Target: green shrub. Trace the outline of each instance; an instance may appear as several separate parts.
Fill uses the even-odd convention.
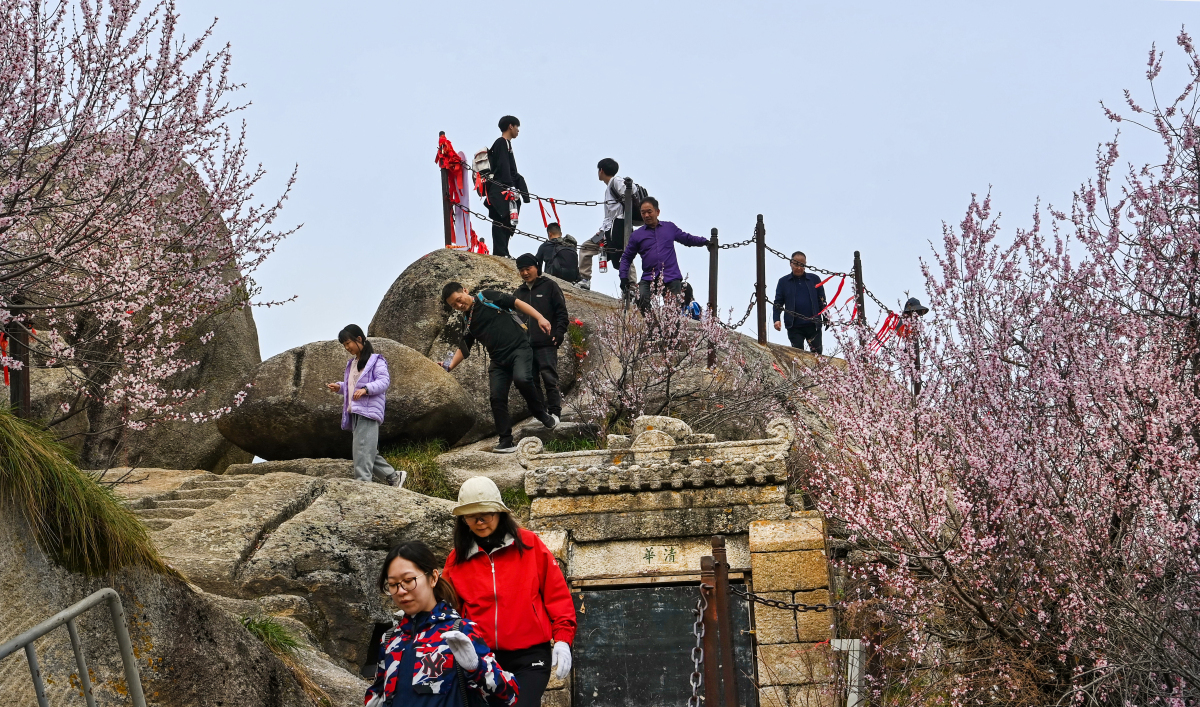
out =
[[[380,452],[394,468],[407,470],[408,475],[405,485],[406,489],[426,495],[456,501],[458,490],[450,481],[437,462],[436,457],[447,450],[445,443],[438,440],[433,441],[404,443]]]
[[[106,575],[128,566],[140,566],[162,573],[173,573],[157,553],[143,524],[109,489],[71,463],[66,449],[55,441],[52,434],[36,427],[4,410],[0,410],[0,502],[21,514],[29,524],[39,547],[57,563],[69,570],[91,576]]]
[[[564,439],[552,439],[544,444],[544,451],[547,453],[558,453],[599,449],[600,447],[598,439],[591,437],[573,437]]]
[[[242,622],[249,632],[265,644],[272,653],[281,656],[292,656],[302,643],[278,620],[271,616],[251,617],[247,616],[242,618]]]

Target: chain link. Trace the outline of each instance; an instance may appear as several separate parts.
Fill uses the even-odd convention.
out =
[[[703,587],[700,587],[700,596],[697,602],[696,608],[693,612],[696,617],[693,626],[693,633],[697,642],[691,651],[691,657],[694,669],[689,677],[692,693],[687,702],[687,707],[700,707],[700,696],[699,692],[703,679],[702,667],[704,659],[704,654],[702,642],[705,632],[703,618],[708,605],[708,600],[704,593]]]
[[[810,605],[802,603],[788,603],[778,600],[764,598],[735,585],[729,585],[729,591],[733,594],[741,597],[749,601],[779,609],[797,612],[816,612],[820,613],[832,610],[836,611],[840,609],[839,605],[815,604]]]
[[[732,249],[742,247],[753,244],[756,238],[752,237],[751,238],[740,242],[728,244],[719,244],[718,249]]]
[[[532,192],[524,193],[531,199],[535,199],[550,202],[559,205],[600,206],[610,202],[610,200],[599,201],[593,200],[580,201],[566,200],[548,197],[544,197],[537,195]],[[499,186],[503,189],[517,191],[517,187],[510,185],[506,185],[491,178],[477,171],[470,165],[463,163],[463,167],[467,170],[476,174],[489,183]]]
[[[503,226],[509,228],[508,224],[500,224],[487,216],[461,206],[456,203],[453,207],[463,209],[477,218],[487,222]],[[521,235],[543,242],[547,242],[549,238],[512,228],[514,235]]]
[[[734,324],[729,324],[722,322],[718,319],[718,323],[731,330],[735,330],[739,328],[747,321],[757,302],[757,294],[753,293],[745,314],[740,321]]]

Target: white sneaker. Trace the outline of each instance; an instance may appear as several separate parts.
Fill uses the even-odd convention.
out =
[[[582,279],[575,283],[575,287],[585,290],[590,290],[590,279]]]
[[[390,485],[396,488],[402,488],[407,478],[407,471],[403,470],[397,470],[395,475],[388,481]]]
[[[550,416],[552,421],[551,424],[547,424],[543,423],[547,429],[553,429],[559,424],[560,418],[556,415],[551,414]]]

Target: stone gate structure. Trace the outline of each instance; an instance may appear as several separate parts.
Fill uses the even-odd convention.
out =
[[[758,593],[788,602],[829,603],[829,576],[822,519],[817,514],[795,509],[788,502],[786,461],[796,433],[790,420],[771,420],[766,439],[716,442],[713,435],[695,434],[678,418],[639,417],[630,436],[609,435],[607,449],[545,454],[541,439],[527,437],[518,444],[518,459],[527,470],[525,488],[532,501],[530,526],[559,557],[573,593],[631,587],[699,585],[700,558],[711,553],[711,535],[725,535],[731,578]],[[799,707],[826,703],[818,684],[827,681],[825,649],[831,634],[832,613],[800,613],[751,605],[751,629],[755,660],[738,670],[750,675],[760,707]],[[543,704],[570,705],[571,685],[554,682]],[[688,656],[679,654],[680,672]]]

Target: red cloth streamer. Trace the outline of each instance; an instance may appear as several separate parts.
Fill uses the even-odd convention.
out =
[[[827,306],[817,313],[818,317],[825,313],[829,308],[833,307],[841,293],[845,283],[845,276],[843,276],[839,283],[837,290],[833,298],[828,302]],[[831,275],[825,282],[835,276]],[[824,285],[824,282],[818,285],[819,286]]]
[[[817,287],[821,287],[838,275],[836,273],[831,275],[817,284],[816,288]]]
[[[463,188],[464,172],[462,160],[458,156],[451,143],[444,134],[439,137],[438,150],[435,156],[435,162],[439,167],[448,170],[449,197],[452,202],[458,203],[457,192]]]
[[[0,356],[7,356],[8,349],[7,336],[0,332]],[[9,367],[6,365],[3,366],[3,378],[5,386],[10,385],[9,372]]]
[[[548,227],[549,223],[547,219],[546,213],[542,204],[543,199],[538,198],[539,209],[543,220],[544,227]],[[561,221],[557,213],[555,201],[553,198],[547,200],[551,205],[554,216],[555,222],[561,226]]]
[[[881,347],[894,332],[899,324],[899,316],[894,311],[889,313],[871,345],[870,349],[873,351]]]
[[[480,254],[488,254],[489,251],[485,243],[480,240],[472,226],[470,237],[470,247],[468,248],[469,252],[472,252]]]

